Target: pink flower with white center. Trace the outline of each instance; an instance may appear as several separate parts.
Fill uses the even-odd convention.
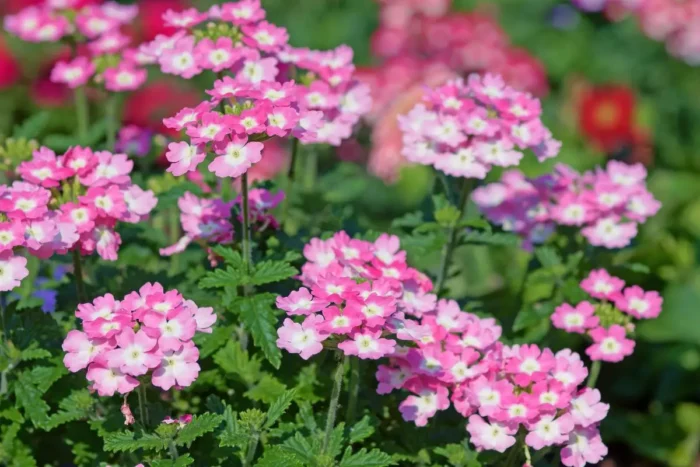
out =
[[[555,367],[552,371],[552,375],[554,379],[560,382],[566,387],[575,387],[582,383],[588,375],[588,371],[578,354],[573,352],[569,349],[563,349],[555,354],[556,363]]]
[[[243,42],[251,47],[267,52],[273,52],[277,51],[287,44],[289,37],[286,28],[278,27],[265,21],[263,21],[255,25],[245,26],[241,27],[244,34]]]
[[[523,345],[518,348],[515,355],[507,361],[506,368],[514,377],[516,383],[522,386],[528,386],[530,383],[539,381],[545,378],[548,372],[554,367],[555,361],[553,353],[548,349],[541,350],[537,345]]]
[[[225,137],[231,133],[231,128],[229,124],[231,117],[223,115],[217,112],[203,112],[199,118],[199,126],[191,126],[187,128],[187,135],[191,137],[192,143],[197,144],[201,144],[211,142],[219,142],[223,141]]]
[[[532,388],[532,398],[539,404],[538,408],[540,412],[550,411],[554,411],[558,409],[564,409],[568,407],[571,397],[563,384],[555,380],[548,380],[550,379],[537,382]]]
[[[14,190],[10,192],[5,192],[4,196],[0,194],[0,211],[6,213],[10,219],[36,219],[44,217],[48,210],[47,205],[51,197],[51,193],[48,190],[41,189],[34,191]]]
[[[143,190],[137,185],[132,185],[127,190],[123,190],[122,192],[126,206],[126,210],[119,219],[131,223],[137,223],[145,220],[158,203],[158,200],[151,190]]]
[[[366,326],[373,327],[383,325],[387,317],[391,316],[396,310],[395,298],[389,297],[381,297],[372,293],[367,299],[361,301],[355,300],[348,300],[346,307],[349,311],[353,312],[362,317]]]
[[[261,5],[260,0],[240,0],[242,1],[226,3],[221,6],[221,19],[224,21],[229,21],[236,25],[243,25],[258,22],[265,18],[265,11]]]
[[[202,70],[197,61],[194,48],[194,37],[189,36],[178,39],[171,47],[163,51],[158,60],[163,72],[189,79],[202,72]]]
[[[599,322],[599,318],[595,316],[595,309],[593,305],[586,301],[582,301],[574,307],[565,303],[557,307],[551,317],[552,322],[555,327],[559,328],[571,333],[575,333],[584,334],[588,329],[592,329],[598,326]]]
[[[162,17],[165,24],[173,28],[184,29],[188,29],[193,27],[206,20],[208,15],[205,13],[200,13],[196,8],[190,8],[183,11],[174,11],[170,8],[164,13]]]
[[[277,59],[271,57],[267,58],[252,57],[246,59],[243,63],[241,70],[236,74],[236,79],[243,83],[247,83],[255,85],[259,85],[260,83],[275,80],[279,72]]]
[[[444,154],[438,154],[434,163],[435,168],[451,176],[469,178],[484,179],[488,173],[489,167],[478,159],[473,146],[459,148],[458,150]]]
[[[663,298],[655,291],[646,292],[640,286],[633,286],[627,288],[615,298],[615,305],[622,311],[639,319],[647,319],[656,318],[661,312],[663,302]]]
[[[128,327],[132,328],[134,324],[131,315],[120,310],[110,319],[98,318],[92,321],[87,321],[83,323],[83,326],[86,334],[92,339],[110,339],[110,343],[115,341],[111,338],[121,333],[122,330]],[[110,349],[114,348],[113,344]]]
[[[329,306],[323,310],[324,321],[319,327],[324,333],[337,335],[348,334],[359,327],[362,323],[362,316],[357,313],[347,309],[341,311],[337,306]]]
[[[486,417],[490,416],[500,410],[500,406],[505,395],[512,393],[513,387],[508,381],[502,380],[497,382],[487,380],[485,377],[481,376],[469,384],[469,396],[473,404],[479,407],[479,414]]]
[[[21,281],[29,275],[29,271],[26,267],[27,259],[21,256],[12,256],[10,251],[0,254],[0,291],[9,291],[20,285]]]
[[[215,322],[217,318],[214,312],[212,307],[204,307],[200,308],[195,305],[193,306],[197,309],[194,310],[193,315],[196,325],[196,331],[206,333],[212,333],[212,327]]]
[[[594,225],[585,228],[581,230],[582,234],[586,237],[590,244],[596,246],[603,246],[607,248],[622,248],[628,245],[637,234],[637,223],[623,223],[616,215],[598,220]]]
[[[338,344],[338,348],[343,351],[345,355],[355,355],[362,359],[378,359],[393,352],[396,344],[395,340],[381,338],[381,330],[373,332],[369,330],[356,332],[350,339]]]
[[[72,89],[85,85],[95,72],[95,68],[91,61],[85,57],[78,57],[69,62],[61,61],[56,63],[51,73],[51,81],[57,83],[64,84]]]
[[[489,423],[481,417],[477,415],[471,415],[466,428],[470,435],[470,440],[478,449],[494,450],[502,453],[515,444],[516,440],[514,435],[517,431],[507,425],[496,422]]]
[[[568,196],[563,196],[558,200],[558,204],[552,207],[552,218],[559,223],[563,225],[570,225],[581,226],[594,219],[594,206],[582,199],[577,195],[572,195]]]
[[[196,322],[190,311],[184,308],[177,308],[170,311],[166,314],[155,312],[146,313],[143,318],[144,330],[150,336],[157,337],[158,341],[158,348],[161,352],[179,349],[183,342],[189,341],[194,335],[196,331]]]
[[[157,339],[151,338],[144,330],[140,330],[136,333],[130,328],[125,328],[121,333],[116,336],[117,348],[108,352],[107,359],[109,366],[113,368],[117,368],[121,371],[132,376],[139,376],[147,373],[149,369],[157,367],[160,361],[156,352]]]
[[[592,360],[597,360],[609,362],[618,362],[622,360],[633,353],[635,345],[634,341],[626,338],[626,332],[625,328],[619,325],[613,325],[606,329],[601,327],[588,332],[595,343],[587,348],[586,352]]]
[[[194,125],[197,121],[200,115],[204,112],[210,111],[211,107],[207,101],[196,108],[185,108],[181,110],[173,117],[164,119],[163,123],[165,127],[179,131]]]
[[[115,154],[105,151],[101,151],[94,154],[97,162],[93,170],[85,175],[81,175],[79,181],[86,186],[103,186],[111,183],[116,184],[124,184],[130,182],[130,174],[133,168],[134,162],[128,158],[127,154]]]
[[[182,344],[180,349],[163,352],[160,358],[160,365],[153,371],[152,384],[164,390],[169,390],[172,386],[184,387],[188,387],[195,381],[200,371],[200,365],[196,362],[199,358],[199,351],[191,340]]]
[[[260,106],[255,108],[244,110],[239,117],[239,122],[247,135],[265,132],[267,115],[269,109],[264,106]]]
[[[288,135],[293,128],[297,125],[299,118],[298,113],[293,109],[289,107],[277,107],[270,110],[267,114],[267,124],[266,133],[271,136],[277,136],[284,137]]]
[[[88,43],[88,48],[93,56],[119,53],[127,47],[131,41],[130,37],[118,31],[111,31]]]
[[[113,295],[109,293],[97,298],[91,303],[78,304],[78,309],[76,313],[76,317],[84,321],[92,321],[101,318],[108,320],[110,320],[115,316],[115,312],[119,309],[120,302],[116,300]]]
[[[279,348],[284,349],[291,353],[300,354],[301,358],[305,360],[318,353],[323,349],[322,343],[328,336],[320,332],[318,328],[323,321],[323,317],[316,315],[310,315],[300,324],[296,323],[289,318],[285,319],[282,327],[277,330],[278,337],[277,344]]]
[[[571,405],[570,413],[574,422],[578,426],[587,427],[603,420],[607,415],[610,407],[609,404],[602,403],[600,391],[596,389],[585,388],[579,392],[579,394],[571,400]]]
[[[0,254],[11,250],[16,246],[22,245],[24,242],[25,227],[19,222],[0,222]]]
[[[310,294],[307,288],[302,287],[299,290],[291,292],[287,297],[278,296],[276,300],[277,307],[285,311],[290,315],[308,315],[323,310],[327,305],[327,303],[317,299]]]
[[[150,293],[146,299],[146,304],[154,311],[165,315],[181,305],[183,301],[183,297],[177,290],[173,290],[165,292],[161,291]]]
[[[645,191],[643,192],[631,195],[628,200],[626,206],[626,217],[638,222],[643,222],[648,218],[653,216],[658,212],[661,207],[661,203],[653,197],[651,193]]]
[[[208,169],[219,177],[238,177],[247,172],[247,170],[262,159],[262,152],[264,145],[259,142],[249,142],[245,136],[241,138],[234,136],[231,141],[219,143],[215,147],[215,151],[218,156],[209,164]]]
[[[168,150],[166,153],[166,159],[172,164],[168,167],[167,172],[171,172],[174,176],[179,176],[192,171],[195,171],[197,167],[206,157],[206,153],[197,145],[191,145],[185,142],[171,142],[168,146]]]
[[[83,332],[76,330],[70,330],[63,342],[62,348],[66,354],[63,360],[64,364],[69,371],[74,373],[86,368],[91,363],[104,352],[114,347],[109,344],[108,339],[94,339],[90,338]]]
[[[122,191],[115,185],[111,185],[107,188],[99,187],[90,187],[85,195],[79,198],[81,203],[94,208],[99,216],[118,218],[123,213],[126,211],[126,205]]]
[[[129,64],[122,63],[117,67],[106,69],[103,73],[104,81],[106,89],[115,92],[132,91],[137,89],[143,85],[147,78],[147,71],[144,69],[139,69]]]
[[[581,288],[593,297],[597,298],[610,300],[617,296],[619,292],[621,292],[624,287],[625,283],[622,279],[612,276],[604,269],[599,269],[595,270],[592,270],[589,274],[580,284]]]
[[[597,464],[607,456],[608,450],[604,444],[596,427],[589,427],[587,428],[578,428],[571,432],[565,446],[561,451],[561,458],[562,464],[568,467],[583,467],[587,464]]]
[[[461,354],[457,355],[455,361],[454,359],[446,369],[446,376],[442,378],[458,383],[462,383],[483,374],[486,368],[478,363],[481,356],[479,352],[470,348],[468,348],[463,350]]]
[[[418,394],[408,396],[399,406],[402,417],[405,421],[413,421],[418,426],[425,426],[430,418],[434,416],[438,410],[444,410],[449,407],[448,390],[443,386],[437,385],[433,387],[429,386],[420,387],[416,392]]]
[[[119,21],[104,14],[101,10],[102,9],[92,6],[80,11],[75,20],[78,31],[89,39],[93,39],[111,31],[115,30],[120,26]]]
[[[208,38],[203,39],[198,42],[195,48],[195,55],[199,66],[204,69],[208,69],[218,73],[232,67],[242,56],[242,49],[234,47],[232,39],[227,37],[221,37],[214,41]]]
[[[63,214],[61,218],[62,222],[72,223],[76,228],[77,232],[81,234],[91,231],[95,225],[95,220],[97,216],[97,212],[95,208],[90,206],[85,206],[73,203],[64,203],[60,209]]]
[[[529,425],[529,432],[525,439],[527,445],[537,450],[549,446],[561,444],[567,441],[571,432],[574,428],[574,424],[570,415],[566,414],[555,418],[555,415],[544,415],[537,421]]]
[[[101,258],[110,261],[116,261],[118,256],[117,252],[121,241],[120,235],[114,231],[113,227],[105,224],[101,225],[96,225],[95,229],[86,236],[81,236],[81,245],[85,251],[91,253],[95,250]]]
[[[94,362],[88,368],[86,378],[92,382],[92,388],[101,396],[112,396],[116,393],[125,394],[129,393],[139,385],[138,380],[132,376],[125,373],[116,368],[110,368],[101,363]]]
[[[58,161],[54,153],[46,148],[41,148],[33,154],[33,160],[22,162],[17,168],[17,173],[26,181],[47,188],[58,187],[62,181],[71,176],[71,170],[60,166]]]
[[[377,394],[386,394],[390,393],[395,389],[400,389],[404,384],[412,375],[409,367],[404,364],[398,363],[397,367],[391,367],[383,365],[379,365],[376,373],[376,377],[378,381]]]
[[[43,245],[52,241],[57,232],[57,227],[55,222],[49,221],[44,221],[34,220],[25,224],[25,245],[32,250],[39,250]]]
[[[512,424],[527,423],[539,416],[538,408],[532,397],[527,394],[521,394],[519,395],[505,395],[502,405],[503,409],[491,417],[503,423]]]
[[[83,148],[79,146],[68,148],[62,159],[62,165],[71,171],[71,175],[85,176],[96,166],[98,162],[90,148]]]

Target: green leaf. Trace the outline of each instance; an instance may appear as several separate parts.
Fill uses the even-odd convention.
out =
[[[198,335],[201,336],[202,342],[195,341],[198,345],[200,358],[206,358],[218,350],[228,342],[230,342],[235,328],[234,324],[229,326],[214,326],[211,334],[202,333]]]
[[[208,433],[213,431],[220,426],[224,418],[218,414],[210,413],[206,413],[201,415],[195,415],[190,423],[189,423],[179,431],[177,436],[174,441],[176,445],[180,446],[188,444],[192,442],[196,439]]]
[[[466,442],[463,444],[449,444],[443,447],[439,447],[434,449],[435,454],[446,458],[451,466],[458,467],[481,467],[481,463],[477,459],[478,454],[470,449]]]
[[[243,269],[237,270],[230,266],[227,266],[226,269],[217,269],[213,271],[207,272],[205,276],[199,281],[199,286],[203,288],[229,288],[241,285],[245,285],[249,283],[249,278]]]
[[[410,212],[400,217],[393,220],[391,224],[391,229],[406,228],[414,228],[420,226],[424,221],[424,217],[422,211],[417,211],[413,212]]]
[[[351,448],[347,448],[339,464],[339,467],[383,467],[393,465],[395,464],[391,456],[377,449],[369,451],[365,448],[363,448],[356,453],[352,454]]]
[[[254,464],[258,467],[303,467],[303,464],[298,459],[295,454],[287,450],[280,446],[272,446],[267,448],[266,448],[261,458]]]
[[[362,419],[350,428],[349,437],[349,443],[352,444],[360,442],[371,436],[375,432],[375,428],[371,425],[371,419],[369,416],[365,415]]]
[[[260,294],[250,297],[245,297],[234,303],[234,311],[237,309],[242,321],[251,334],[253,338],[255,345],[262,350],[268,360],[274,367],[278,369],[281,363],[281,352],[276,343],[277,337],[276,330],[277,320],[273,306],[275,298],[275,294]]]
[[[13,132],[13,137],[18,138],[37,139],[43,131],[48,123],[50,118],[50,112],[46,111],[41,111],[43,112],[36,113],[26,120],[20,125],[15,125]]]
[[[650,274],[650,270],[649,266],[646,265],[641,263],[627,263],[620,265],[623,267],[633,272],[635,272],[643,274]]]
[[[116,432],[106,433],[104,437],[104,450],[112,452],[134,452],[140,449],[149,450],[154,450],[158,451],[166,449],[169,441],[154,434],[147,434],[141,433],[139,437],[135,437],[135,433],[130,431]]]
[[[294,436],[286,440],[280,447],[282,449],[295,455],[301,460],[306,462],[312,465],[316,453],[310,443],[297,431]]]
[[[264,373],[260,381],[243,394],[244,396],[254,401],[261,401],[267,403],[271,403],[283,394],[287,387],[277,379],[269,374]]]
[[[480,231],[471,231],[466,234],[464,242],[472,244],[479,244],[501,246],[519,246],[521,242],[520,237],[514,234],[497,232],[496,233],[492,233]]]
[[[86,418],[89,416],[89,411],[95,402],[88,390],[77,390],[72,392],[69,396],[61,400],[59,404],[60,411],[50,416],[48,421],[41,426],[44,430],[50,430],[56,427],[69,422]]]
[[[517,332],[539,325],[544,320],[549,320],[554,310],[554,306],[548,302],[543,303],[537,303],[529,305],[525,305],[520,311],[516,317],[513,326],[513,331]]]
[[[229,341],[224,348],[220,349],[214,356],[214,362],[222,368],[226,373],[233,374],[239,377],[247,386],[251,386],[262,377],[260,369],[261,365],[261,361],[257,355],[250,359],[248,352],[243,350],[238,342]]]
[[[254,285],[260,285],[282,281],[298,274],[298,270],[285,261],[276,261],[266,260],[255,265],[255,270],[251,278],[250,283]]]
[[[461,216],[461,212],[454,205],[448,204],[435,211],[434,215],[435,219],[440,226],[445,227],[451,227],[455,225],[459,220]]]
[[[554,266],[558,266],[562,264],[562,260],[560,256],[554,248],[549,246],[543,246],[535,249],[535,255],[540,263],[543,267],[548,268]]]
[[[43,392],[33,384],[33,379],[29,372],[21,372],[14,384],[14,389],[17,405],[24,409],[25,414],[32,422],[36,426],[40,426],[48,421],[48,413],[50,409],[48,405],[42,398]]]
[[[238,251],[231,248],[219,245],[211,249],[218,256],[222,257],[225,263],[237,269],[242,269],[245,267],[245,263],[241,255]]]
[[[51,357],[51,353],[45,349],[35,348],[32,347],[21,351],[20,358],[23,361],[27,361],[34,360],[43,359]]]
[[[32,381],[42,393],[45,393],[50,387],[64,375],[68,373],[67,369],[62,365],[49,367],[44,366],[32,368],[31,373],[30,371]]]
[[[263,427],[265,429],[271,428],[282,415],[286,412],[295,396],[297,391],[296,389],[292,389],[286,391],[271,404],[268,410],[265,423]]]

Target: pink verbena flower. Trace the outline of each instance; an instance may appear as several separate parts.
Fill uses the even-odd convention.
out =
[[[323,349],[322,342],[328,337],[318,329],[319,324],[323,322],[323,318],[316,315],[311,315],[306,318],[302,324],[295,323],[290,319],[285,319],[283,326],[277,331],[279,337],[277,341],[277,346],[286,350],[291,353],[297,353],[305,360],[318,353]]]
[[[477,415],[472,415],[469,419],[467,426],[467,430],[471,436],[470,441],[475,444],[478,448],[497,451],[502,453],[515,444],[515,430],[504,424],[496,422],[489,423],[481,417]]]
[[[599,322],[599,318],[594,316],[595,310],[591,303],[584,301],[573,307],[566,303],[559,306],[555,309],[555,313],[551,317],[552,321],[555,327],[562,329],[568,332],[583,334],[589,329],[593,329],[597,327]]]
[[[661,312],[663,301],[662,297],[655,291],[651,291],[647,292],[637,286],[633,286],[625,289],[615,299],[616,306],[622,311],[638,319],[649,319],[656,318]]]
[[[611,276],[605,269],[600,269],[596,270],[592,270],[586,278],[581,283],[581,288],[593,297],[601,299],[612,299],[620,292],[621,292],[625,284],[624,280]]]
[[[587,348],[586,352],[592,360],[600,360],[610,362],[619,362],[625,357],[631,355],[635,346],[635,341],[626,338],[626,329],[619,325],[613,325],[607,329],[601,327],[588,332],[595,343]]]

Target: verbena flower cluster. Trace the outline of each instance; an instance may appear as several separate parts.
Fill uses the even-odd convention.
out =
[[[404,144],[403,154],[409,161],[431,166],[451,176],[484,179],[493,166],[507,167],[518,165],[524,154],[522,150],[531,148],[540,161],[556,156],[560,146],[540,120],[541,108],[539,100],[526,93],[520,92],[506,85],[501,77],[487,73],[484,77],[472,74],[466,82],[458,79],[426,92],[424,103],[416,106],[406,115],[399,118]]]
[[[645,34],[652,39],[665,42],[668,52],[692,65],[700,65],[700,4],[695,1],[657,0],[572,0],[577,7],[586,11],[600,11],[605,10],[611,18],[615,20],[622,16],[630,14],[635,16]]]
[[[125,394],[146,382],[146,375],[151,372],[151,384],[164,390],[187,387],[197,378],[200,368],[198,363],[199,351],[192,339],[197,332],[210,333],[217,318],[211,307],[199,308],[192,300],[187,300],[176,290],[167,291],[158,283],[147,283],[137,292],[132,292],[119,301],[109,294],[96,298],[93,302],[79,305],[75,315],[82,320],[83,331],[73,330],[69,332],[63,344],[65,366],[73,373],[87,368],[86,378],[91,382],[90,388],[102,396],[111,396],[116,393]]]
[[[145,191],[131,182],[130,174],[134,164],[123,154],[115,154],[105,151],[93,152],[90,148],[74,147],[59,157],[50,149],[43,147],[34,152],[32,159],[21,163],[16,171],[21,180],[0,187],[0,274],[0,290],[12,290],[28,273],[25,267],[26,258],[14,255],[15,248],[24,247],[28,253],[42,259],[47,259],[55,254],[64,254],[75,249],[85,256],[96,252],[105,260],[116,260],[121,239],[115,228],[118,222],[136,223],[147,218],[158,201],[151,191]]]
[[[631,165],[611,160],[604,169],[600,168],[580,174],[566,165],[557,165],[553,173],[529,180],[518,170],[505,172],[500,182],[477,188],[474,192],[472,198],[490,220],[507,231],[515,232],[524,237],[528,245],[543,242],[551,235],[557,225],[579,228],[582,236],[592,245],[607,248],[619,248],[627,246],[637,234],[638,224],[643,223],[660,209],[661,205],[646,188],[647,171],[642,164]]]
[[[324,341],[334,344],[347,355],[355,355],[363,359],[378,359],[393,353],[397,341],[384,338],[384,333],[395,333],[406,314],[419,315],[435,306],[436,296],[430,293],[433,285],[426,276],[406,264],[406,253],[400,249],[399,238],[383,234],[374,242],[352,239],[344,232],[338,232],[329,240],[313,239],[303,249],[307,261],[302,268],[301,279],[304,287],[287,296],[277,298],[277,306],[289,316],[278,330],[277,346],[306,359],[322,351]],[[296,323],[292,318],[301,316],[304,320]]]
[[[210,199],[200,198],[187,191],[178,201],[178,206],[180,210],[180,222],[185,235],[174,244],[159,251],[162,256],[169,256],[184,251],[190,243],[196,242],[208,250],[212,244],[229,244],[233,242],[234,232],[232,210],[236,204],[239,208],[238,219],[242,218],[242,200],[241,196],[230,202],[225,202],[220,199]],[[278,228],[279,224],[273,215],[269,211],[275,208],[284,198],[284,192],[274,194],[264,189],[257,188],[249,190],[249,216],[253,229],[260,231],[270,228]]]
[[[5,28],[11,33],[29,42],[54,42],[73,40],[80,44],[73,59],[57,61],[51,73],[51,81],[62,84],[74,89],[88,84],[94,76],[96,83],[103,85],[107,90],[116,92],[136,90],[147,80],[147,72],[143,67],[143,61],[139,57],[136,49],[129,48],[131,37],[122,31],[138,15],[138,7],[131,5],[123,5],[111,1],[100,5],[91,5],[78,8],[79,1],[53,1],[47,0],[40,6],[27,7],[16,15],[11,15],[5,18]]]
[[[631,319],[654,319],[661,313],[663,300],[657,291],[644,291],[640,286],[624,287],[625,283],[622,279],[612,276],[604,268],[592,271],[580,284],[583,290],[593,297],[599,300],[599,302],[582,301],[574,306],[567,303],[558,306],[551,318],[554,326],[571,333],[584,334],[593,339],[593,344],[585,350],[591,359],[609,362],[618,362],[633,353],[635,342],[627,337],[635,329]]]
[[[556,352],[533,345],[504,346],[500,341],[501,329],[492,318],[482,319],[473,314],[461,311],[457,303],[451,300],[441,300],[435,309],[425,313],[419,321],[406,320],[404,329],[398,332],[398,338],[410,341],[412,346],[398,348],[391,357],[389,365],[381,365],[377,371],[378,391],[381,395],[400,388],[412,393],[399,406],[404,419],[423,427],[438,411],[448,409],[451,401],[457,411],[469,420],[467,426],[471,442],[480,450],[494,450],[502,453],[515,444],[517,434],[521,432],[529,448],[539,450],[553,446],[560,446],[563,465],[580,467],[588,463],[598,463],[608,452],[599,435],[598,424],[607,414],[609,406],[600,402],[599,390],[580,388],[588,373],[578,354],[566,349]]]

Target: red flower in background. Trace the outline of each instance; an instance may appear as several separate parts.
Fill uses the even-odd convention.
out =
[[[579,125],[582,132],[593,145],[606,152],[611,152],[615,150],[621,145],[631,140],[634,132],[634,117],[636,109],[636,98],[634,93],[627,87],[620,85],[606,85],[608,86],[590,87],[582,92],[578,106]]]
[[[138,2],[139,10],[139,18],[140,24],[136,25],[140,36],[143,41],[149,41],[155,38],[158,34],[169,35],[174,34],[177,30],[166,25],[161,17],[167,10],[180,11],[184,10],[189,2],[181,0],[146,0],[148,1]]]
[[[201,97],[198,91],[175,84],[170,80],[164,79],[150,83],[129,95],[124,105],[124,124],[147,128],[157,133],[176,136],[178,133],[164,127],[162,119],[173,116],[184,107],[194,107],[201,102]]]
[[[21,70],[20,65],[3,39],[0,35],[0,91],[15,84],[19,79],[21,75]]]

